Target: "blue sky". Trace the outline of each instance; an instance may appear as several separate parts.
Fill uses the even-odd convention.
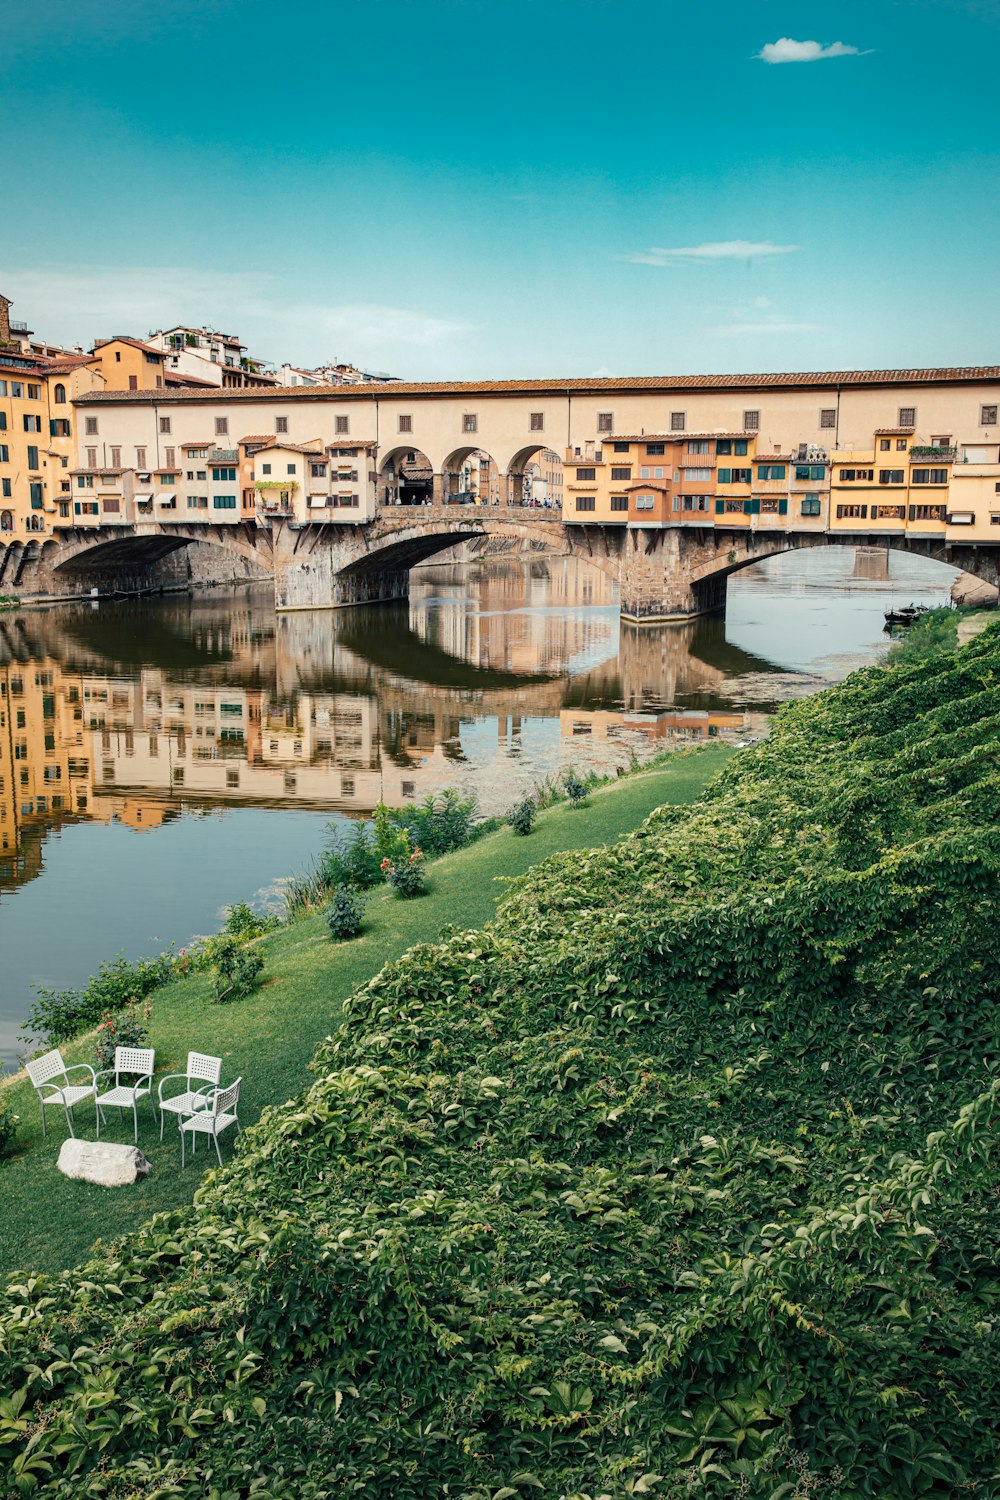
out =
[[[0,137],[4,145],[0,287],[37,331],[73,343],[192,320],[238,332],[261,356],[309,365],[334,356],[416,378],[658,373],[995,363],[1000,349],[1000,181],[995,82],[1000,56],[998,0],[837,0],[837,4],[653,0],[312,0],[38,0],[5,10],[0,66]],[[809,61],[765,61],[832,47],[838,53]]]

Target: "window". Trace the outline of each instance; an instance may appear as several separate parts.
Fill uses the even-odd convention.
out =
[[[945,509],[943,505],[918,505],[909,506],[909,520],[925,520],[940,521],[944,520]]]
[[[0,462],[5,463],[9,462],[9,449],[7,444],[0,444]]]
[[[611,496],[611,512],[626,512],[628,509],[628,497],[624,495]]]
[[[86,450],[87,458],[87,468],[96,468],[97,464],[97,449],[89,446]]]
[[[10,395],[14,398],[23,398],[24,391],[22,382],[18,381],[10,381]]]
[[[733,483],[738,484],[749,484],[751,480],[751,470],[747,468],[723,468],[718,471],[718,483],[723,484]]]
[[[905,507],[901,505],[879,506],[871,506],[871,519],[896,520],[905,520]]]
[[[164,449],[164,461],[167,468],[173,471],[175,463],[175,450],[172,446]]]
[[[279,434],[286,434],[288,431],[288,417],[278,416],[275,421],[275,431]]]
[[[898,409],[898,418],[897,425],[900,427],[915,427],[916,407],[902,407]]]
[[[117,446],[111,446],[110,451],[110,463],[113,468],[121,468],[121,449]]]
[[[159,416],[159,432],[162,434],[170,434],[171,430],[171,418],[168,416]]]
[[[670,430],[673,432],[684,432],[686,425],[686,414],[681,411],[672,411],[670,414]]]
[[[272,471],[271,464],[269,463],[263,463],[261,467],[263,475],[270,475]]]
[[[838,504],[837,509],[837,519],[867,519],[867,505],[847,504]]]
[[[803,495],[801,503],[801,515],[807,517],[815,517],[821,515],[821,506],[820,495],[817,493],[807,493]]]
[[[27,395],[28,399],[41,400],[41,388],[39,384],[28,383],[27,388]]]
[[[706,495],[700,496],[685,495],[682,499],[683,509],[687,511],[702,512],[708,512],[710,509],[710,497]]]
[[[617,441],[613,443],[613,451],[616,453],[628,453],[631,445],[627,442],[621,442]]]
[[[592,495],[582,495],[576,497],[576,510],[579,512],[593,512],[595,509],[596,496]]]
[[[128,375],[128,390],[138,390],[138,379],[136,375]]]
[[[709,440],[689,440],[686,446],[686,450],[689,455],[707,455],[711,452]]]
[[[897,438],[896,443],[896,451],[907,451],[908,440],[905,438]]]
[[[647,456],[657,456],[665,454],[665,444],[661,442],[646,443],[646,452]]]
[[[612,482],[631,481],[631,466],[613,466],[611,469],[611,478]]]
[[[642,510],[652,510],[654,507],[654,498],[653,494],[639,493],[635,496],[635,507],[637,511]]]
[[[884,485],[891,484],[903,484],[905,476],[903,469],[881,469],[879,472],[879,483]]]
[[[758,478],[762,480],[784,480],[786,477],[786,468],[784,464],[772,465],[763,464],[758,466]]]
[[[94,479],[92,475],[86,474],[88,475],[78,475],[77,480],[78,489],[93,488]]]
[[[839,480],[842,483],[855,482],[872,482],[874,477],[874,470],[866,468],[862,469],[855,469],[841,469],[839,472]]]
[[[412,424],[412,416],[408,415],[399,415],[398,420],[398,431],[401,433],[411,433],[413,429]]]
[[[41,432],[41,420],[39,416],[35,415],[24,415],[23,420],[23,427],[25,432],[37,433]]]
[[[335,417],[335,433],[339,435],[345,435],[349,433],[349,417],[346,415],[339,415]]]
[[[826,472],[825,465],[805,465],[795,465],[795,481],[821,481],[825,478]]]
[[[825,408],[820,410],[819,417],[819,425],[821,429],[832,429],[836,427],[836,423],[837,415],[836,408]]]
[[[98,431],[98,418],[90,416],[85,418],[85,431],[86,435],[97,435]]]
[[[236,495],[215,495],[213,498],[213,508],[217,510],[236,510]]]
[[[218,436],[228,435],[228,418],[224,417],[217,417],[215,420],[215,434]]]
[[[203,497],[189,496],[187,500],[187,508],[190,510],[207,509],[207,497]]]
[[[597,415],[597,431],[610,433],[613,429],[613,412],[599,412]]]
[[[733,445],[733,454],[737,456],[745,456],[748,452],[748,441],[744,439],[735,439]]]
[[[755,432],[759,430],[760,422],[760,414],[759,410],[745,410],[743,414],[743,426],[745,430]]]
[[[880,451],[889,451],[891,447],[891,441],[887,438],[880,439],[879,447]]]
[[[463,417],[463,424],[462,431],[468,433],[475,433],[478,428],[477,416],[474,414],[465,414]]]
[[[987,426],[992,426],[997,424],[998,416],[998,405],[982,405],[980,408],[980,425]]]
[[[37,510],[42,509],[43,501],[43,488],[42,484],[38,482],[29,484],[29,493],[31,508]]]
[[[10,498],[12,494],[12,488],[10,479],[5,478],[0,481],[0,494],[6,498]]]
[[[529,427],[531,431],[540,431],[544,430],[544,414],[541,412],[531,412],[529,420]]]
[[[575,472],[577,482],[594,482],[596,479],[596,469],[593,467],[578,467]]]
[[[944,468],[914,468],[911,473],[911,482],[916,485],[942,485],[948,483],[948,470]]]
[[[37,471],[40,468],[38,455],[39,451],[37,446],[29,445],[27,448],[27,466],[29,470]]]
[[[0,431],[7,431],[7,417],[6,412],[0,411]],[[5,382],[0,381],[0,386],[4,386]]]
[[[712,471],[709,467],[699,468],[688,468],[683,471],[684,481],[697,483],[710,482]]]
[[[310,476],[314,478],[321,478],[326,476],[327,472],[327,467],[325,463],[310,463]]]
[[[728,456],[732,454],[732,440],[716,440],[716,454],[721,455]]]
[[[236,467],[212,467],[212,477],[215,482],[235,482],[236,478]]]
[[[297,471],[297,465],[294,463],[289,463],[286,467],[286,472],[290,475],[294,475]]]
[[[54,404],[64,404],[66,401],[66,394],[65,385],[58,383],[54,386],[53,393],[53,400]]]

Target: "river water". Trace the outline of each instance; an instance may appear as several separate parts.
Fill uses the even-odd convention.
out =
[[[558,557],[425,567],[413,573],[409,605],[275,616],[268,588],[149,601],[80,604],[0,617],[0,1062],[12,1063],[34,985],[75,987],[118,951],[136,957],[217,929],[233,901],[277,902],[283,882],[312,863],[333,823],[369,812],[380,799],[398,806],[450,785],[476,793],[485,812],[502,812],[521,795],[569,767],[609,769],[670,746],[714,737],[742,741],[763,732],[775,707],[835,681],[884,652],[883,612],[894,604],[947,602],[953,571],[919,558],[830,547],[751,566],[730,580],[726,615],[659,627],[621,626],[611,580],[577,560]]]

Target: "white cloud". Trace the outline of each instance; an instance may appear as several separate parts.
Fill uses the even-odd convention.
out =
[[[781,335],[815,333],[822,331],[821,325],[809,323],[783,322],[776,321],[769,323],[737,323],[709,328],[707,332],[714,337],[755,336],[773,334]]]
[[[651,246],[647,251],[630,253],[626,258],[630,263],[655,266],[667,266],[675,263],[706,262],[737,259],[742,260],[753,260],[787,254],[799,250],[797,245],[780,245],[769,242],[751,242],[744,239],[719,242],[706,242],[696,246],[667,248]]]
[[[412,309],[372,303],[326,303],[297,298],[280,278],[266,273],[214,271],[183,267],[99,267],[84,269],[37,268],[1,271],[0,284],[16,304],[15,316],[26,319],[41,336],[89,348],[95,339],[122,332],[138,336],[182,321],[207,325],[238,334],[259,357],[305,365],[334,357],[406,374],[399,366],[416,352],[447,349],[472,331],[472,324]]]
[[[756,59],[772,64],[810,62],[848,56],[868,55],[856,47],[838,41],[825,46],[816,41],[799,41],[786,37],[781,37],[776,42],[764,44]]]

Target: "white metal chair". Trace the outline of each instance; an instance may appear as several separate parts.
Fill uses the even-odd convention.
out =
[[[96,1100],[99,1122],[103,1119],[102,1107],[117,1107],[120,1113],[125,1107],[131,1107],[134,1121],[134,1140],[138,1139],[137,1106],[142,1099],[148,1097],[152,1106],[155,1121],[158,1117],[152,1089],[155,1053],[154,1049],[126,1047],[116,1047],[114,1068],[105,1070],[97,1075],[97,1079],[114,1076],[114,1086],[105,1092],[98,1094]],[[122,1082],[123,1076],[135,1079],[133,1083]]]
[[[159,1081],[158,1094],[160,1113],[160,1140],[162,1141],[166,1113],[189,1115],[208,1104],[212,1089],[205,1087],[198,1089],[198,1083],[219,1087],[222,1064],[222,1058],[191,1051],[188,1055],[186,1070],[183,1074],[167,1075]],[[185,1091],[164,1097],[164,1086],[175,1081],[182,1081],[185,1085]]]
[[[238,1104],[242,1078],[239,1078],[225,1089],[215,1089],[202,1107],[196,1107],[188,1117],[179,1121],[182,1149],[182,1168],[185,1164],[185,1148],[186,1132],[191,1133],[194,1154],[198,1134],[212,1136],[220,1166],[222,1161],[218,1138],[223,1131],[235,1122],[237,1133],[241,1130],[238,1114]]]
[[[97,1091],[95,1070],[87,1064],[66,1066],[60,1050],[54,1049],[41,1057],[28,1062],[25,1067],[41,1104],[43,1137],[47,1135],[45,1119],[45,1107],[51,1104],[61,1104],[64,1109],[70,1135],[75,1138],[73,1112],[75,1104],[88,1097],[94,1097],[98,1138],[100,1127],[100,1115],[96,1108],[96,1097]],[[71,1084],[69,1075],[75,1072],[87,1073],[91,1079],[88,1083]]]

